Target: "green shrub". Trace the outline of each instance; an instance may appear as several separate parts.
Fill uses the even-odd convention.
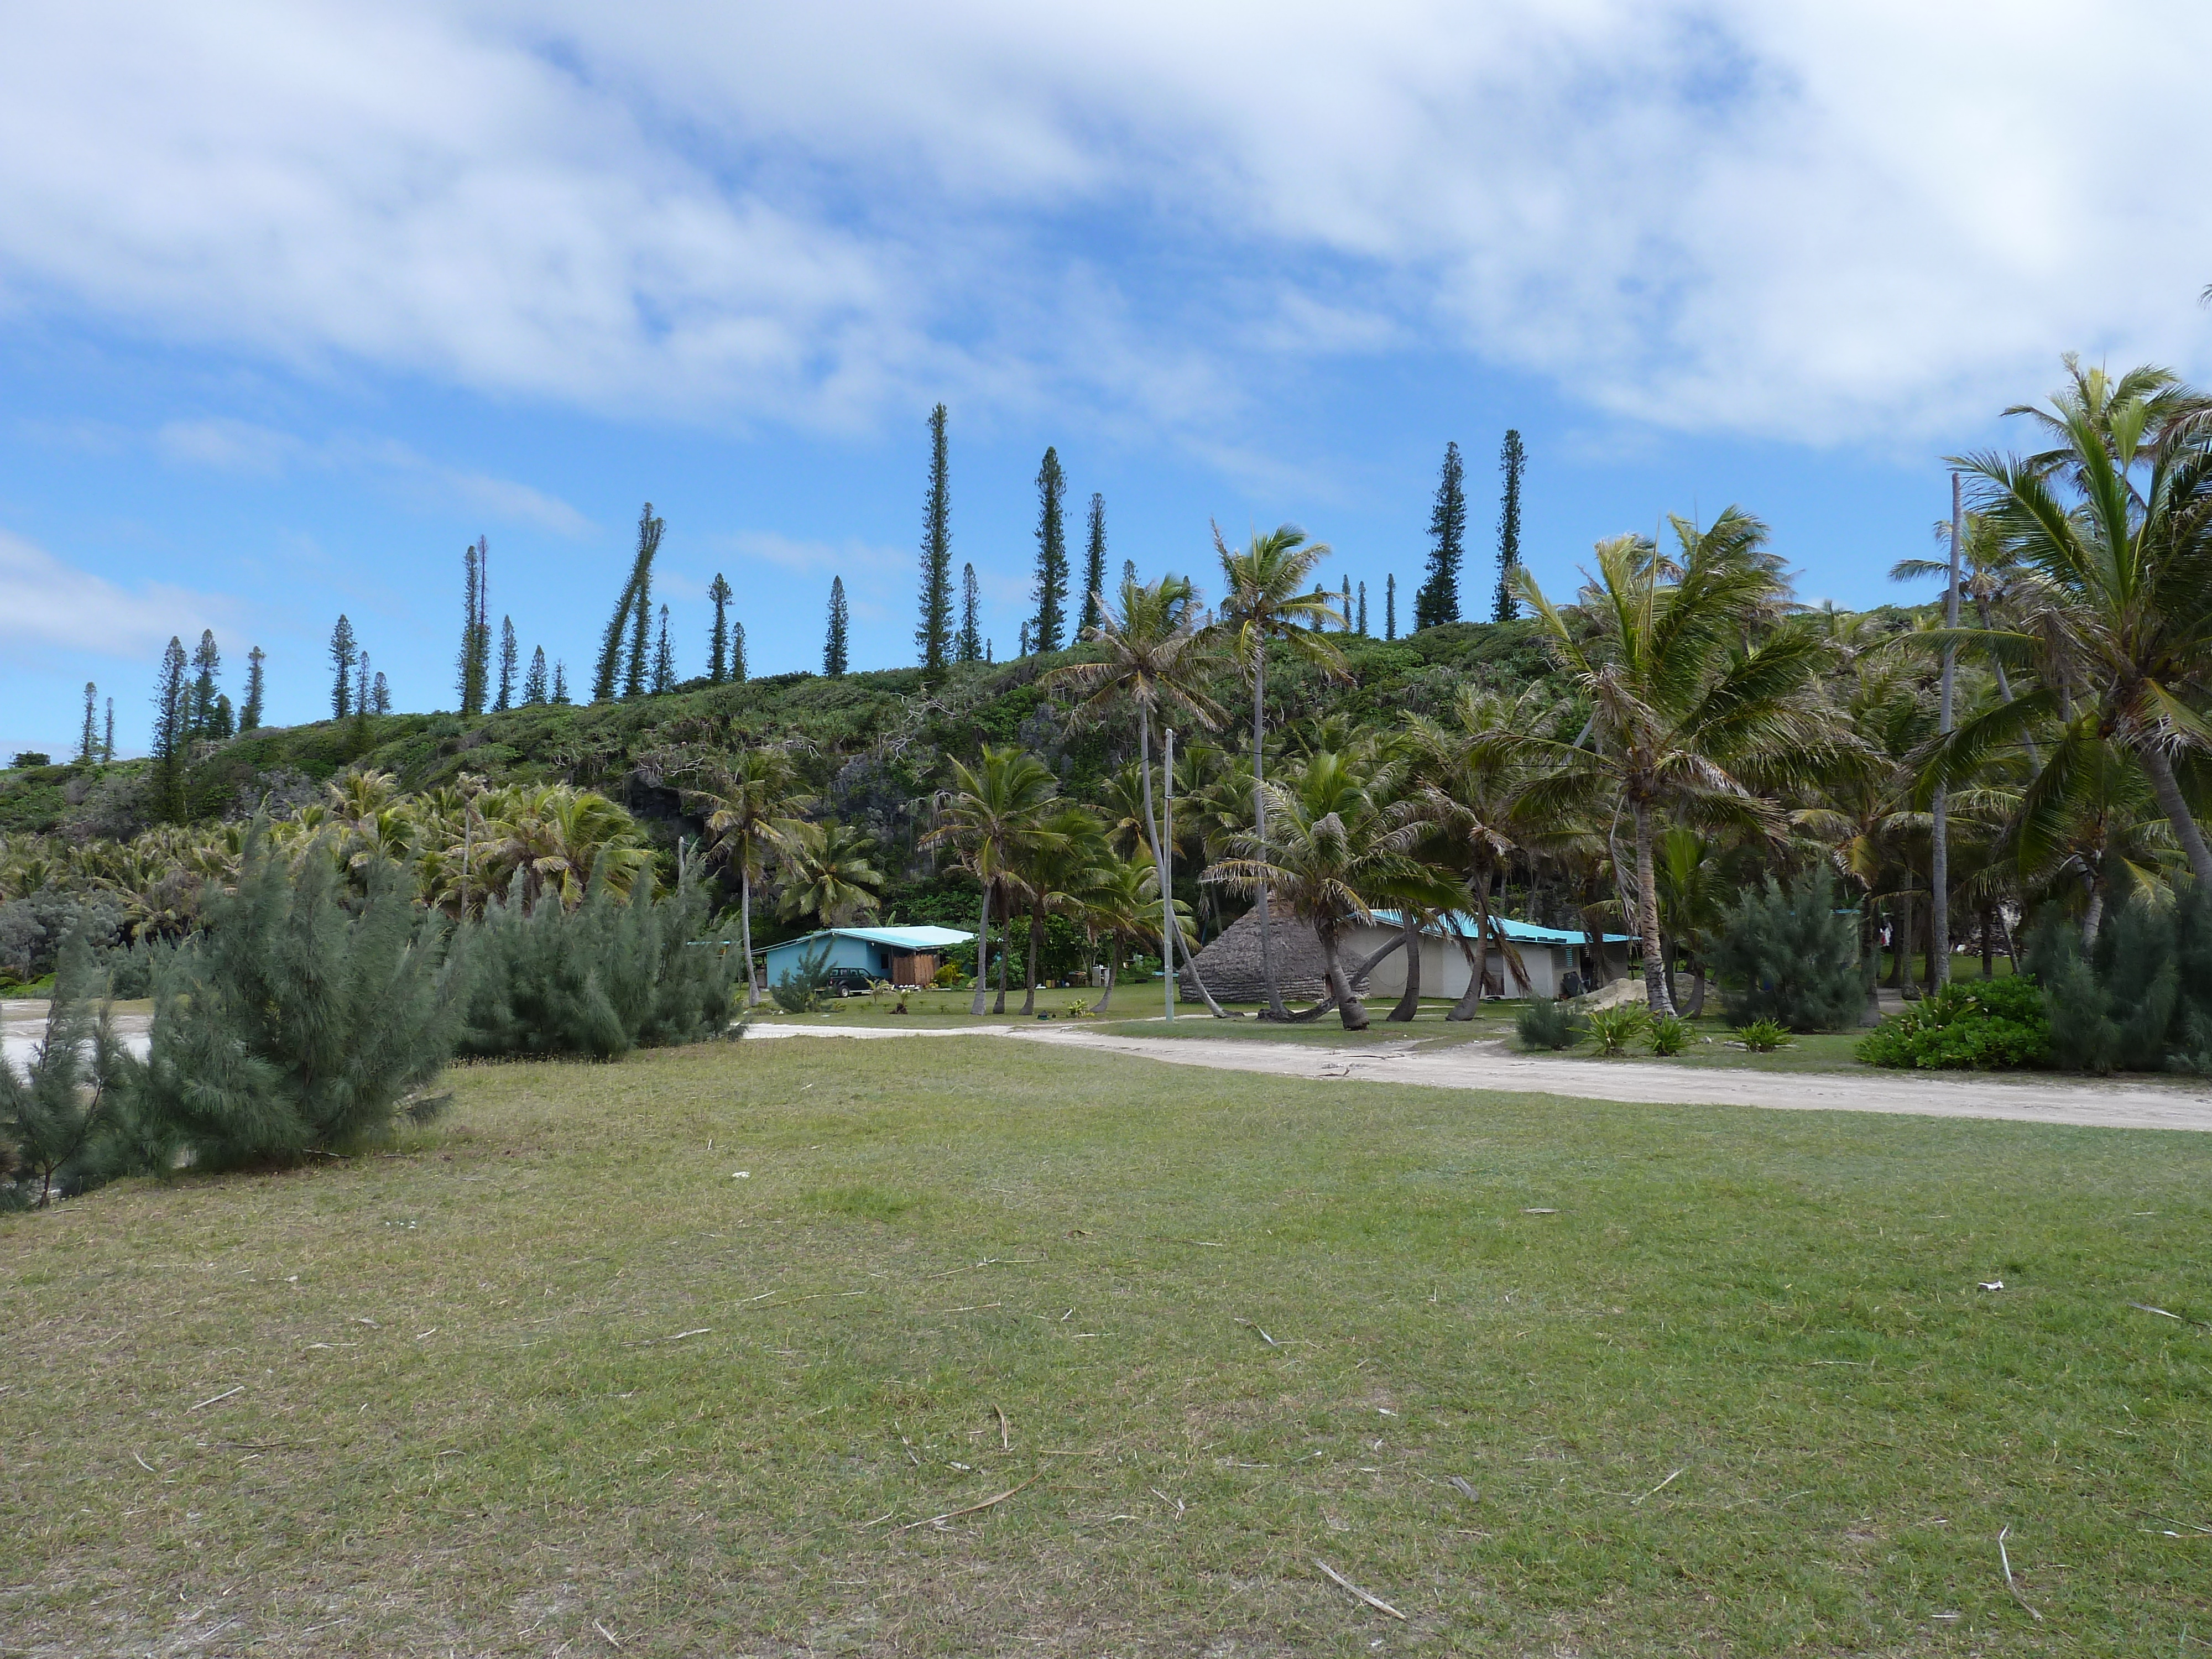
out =
[[[828,963],[830,942],[826,939],[814,951],[803,953],[797,963],[777,977],[770,988],[771,996],[783,1012],[797,1013],[812,1011],[829,983]]]
[[[1648,1010],[1631,1003],[1592,1011],[1586,1018],[1589,1037],[1601,1054],[1608,1056],[1626,1054],[1630,1044],[1646,1033],[1651,1024]]]
[[[108,1007],[98,1000],[101,977],[90,943],[82,933],[70,933],[61,946],[44,1036],[22,1072],[0,1059],[0,1209],[40,1205],[80,1193],[138,1164],[131,1113],[143,1069],[116,1036]]]
[[[2091,951],[2081,951],[2078,930],[2068,919],[2048,915],[2032,934],[2027,965],[2045,987],[2052,1061],[2061,1068],[2102,1073],[2115,1071],[2212,1072],[2212,893],[2198,889],[2167,900],[2141,890],[2112,908]]]
[[[1793,1041],[1788,1028],[1777,1020],[1763,1018],[1746,1023],[1738,1030],[1738,1037],[1747,1050],[1754,1053],[1769,1053],[1788,1045]]]
[[[1677,1016],[1665,1015],[1651,1020],[1647,1036],[1650,1052],[1656,1056],[1669,1057],[1680,1054],[1686,1046],[1692,1033],[1688,1023]]]
[[[1795,1031],[1840,1030],[1856,1021],[1867,1003],[1867,992],[1853,916],[1837,914],[1832,878],[1821,866],[1785,890],[1770,876],[1762,890],[1747,892],[1730,913],[1714,955],[1729,1019],[1739,1026],[1765,1018]]]
[[[140,1118],[150,1138],[204,1168],[294,1161],[313,1152],[343,1152],[386,1137],[400,1118],[426,1121],[447,1100],[427,1093],[452,1054],[466,991],[464,952],[448,950],[448,924],[414,905],[405,873],[389,863],[368,868],[365,895],[353,894],[322,843],[307,848],[295,867],[270,852],[259,825],[249,835],[236,890],[206,902],[206,931],[157,965],[152,1038]]]
[[[1564,1003],[1544,999],[1525,1000],[1515,1013],[1516,1030],[1522,1048],[1531,1050],[1565,1050],[1582,1041],[1589,1030],[1586,1018]]]
[[[736,960],[714,946],[691,943],[708,921],[708,905],[696,883],[656,902],[642,893],[627,901],[596,876],[583,903],[571,912],[550,891],[532,908],[522,903],[520,873],[506,902],[492,905],[469,939],[476,977],[458,1050],[475,1057],[572,1054],[612,1060],[638,1047],[668,1046],[720,1036],[728,1023]]]
[[[1858,1059],[1876,1066],[1929,1069],[1986,1069],[2040,1066],[2048,1062],[2051,1034],[2041,989],[2027,976],[2016,976],[1976,982],[1948,981],[1934,994],[1887,1018],[1856,1046]]]

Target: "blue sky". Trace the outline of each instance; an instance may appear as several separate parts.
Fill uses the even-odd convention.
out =
[[[313,719],[327,706],[323,641],[344,610],[405,708],[450,707],[463,544],[491,538],[494,611],[580,675],[623,575],[641,501],[668,520],[659,574],[685,672],[702,665],[706,584],[719,569],[737,586],[756,673],[817,665],[830,575],[852,592],[856,666],[909,661],[928,405],[951,407],[955,560],[975,562],[1002,655],[1025,612],[1038,456],[1058,447],[1075,507],[1103,491],[1115,559],[1206,573],[1207,530],[1295,520],[1337,549],[1329,579],[1417,580],[1439,457],[1457,439],[1470,473],[1470,591],[1486,592],[1498,437],[1516,425],[1529,449],[1525,552],[1556,592],[1598,537],[1738,501],[1769,519],[1808,597],[1871,604],[1948,503],[1942,454],[2004,440],[1995,411],[2055,385],[2062,350],[2212,374],[2212,209],[2160,180],[2200,176],[2211,143],[2191,115],[2212,24],[2195,8],[2022,6],[1991,41],[1972,8],[1874,3],[1831,20],[1751,5],[1577,4],[1037,9],[822,6],[792,17],[684,7],[80,8],[15,24],[0,79],[0,749],[70,747],[85,681],[117,698],[119,747],[143,744],[155,661],[171,632],[269,651],[272,720]],[[2124,100],[2142,125],[2124,157],[2052,118]]]

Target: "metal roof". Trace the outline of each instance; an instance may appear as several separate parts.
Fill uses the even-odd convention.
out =
[[[1577,947],[1591,942],[1591,936],[1581,932],[1554,929],[1493,914],[1489,919],[1495,932],[1516,943],[1534,943]],[[1455,912],[1445,918],[1451,930],[1472,937],[1477,927],[1477,919],[1470,914]],[[1401,925],[1400,912],[1376,908],[1371,913],[1378,923],[1395,929]],[[1635,943],[1634,935],[1606,933],[1597,937],[1605,943]],[[1431,925],[1423,930],[1430,937],[1443,937],[1449,929]]]
[[[920,951],[967,942],[975,937],[972,933],[927,925],[904,927],[848,927],[823,929],[796,939],[782,941],[763,949],[775,949],[793,945],[805,945],[829,935],[853,937],[899,949]]]

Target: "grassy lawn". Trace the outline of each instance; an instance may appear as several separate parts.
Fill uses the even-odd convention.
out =
[[[2002,1123],[1644,1107],[1265,1079],[1004,1043],[759,1043],[642,1054],[615,1067],[520,1064],[459,1072],[453,1115],[393,1152],[289,1174],[131,1183],[0,1224],[9,1361],[0,1380],[0,1652],[13,1654],[882,1653],[2176,1654],[2212,1638],[2212,1331],[2127,1304],[2212,1320],[2212,1139]],[[1316,1559],[1406,1613],[1401,1622],[1351,1600]],[[2007,1593],[1996,1543],[2004,1528],[2021,1597]]]

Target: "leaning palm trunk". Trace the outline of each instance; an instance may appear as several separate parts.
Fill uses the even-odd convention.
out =
[[[1638,922],[1644,954],[1644,972],[1649,1009],[1655,1018],[1675,1013],[1659,928],[1652,822],[1649,805],[1639,801],[1634,806]],[[1604,963],[1604,947],[1601,933],[1596,951],[1597,961]]]
[[[1255,856],[1263,862],[1267,856],[1267,823],[1264,781],[1264,685],[1265,641],[1256,641],[1254,651],[1255,695],[1253,731],[1254,750]],[[1266,1018],[1280,1021],[1287,1017],[1278,984],[1273,946],[1267,886],[1263,879],[1256,889],[1255,902],[1261,939],[1263,983],[1266,999]]]
[[[2187,858],[2191,870],[2200,884],[2212,890],[2212,851],[2208,851],[2207,843],[2181,790],[2169,754],[2154,742],[2143,744],[2137,751],[2151,782],[2159,805],[2170,822]]]
[[[1341,964],[1339,944],[1333,927],[1324,927],[1317,930],[1324,957],[1326,988],[1340,1010],[1343,1028],[1352,1032],[1366,1030],[1370,1021],[1363,1003],[1353,990]]]
[[[1091,1011],[1095,1014],[1103,1014],[1107,1009],[1116,983],[1121,952],[1121,939],[1117,933],[1111,940],[1107,975],[1103,994]]]
[[[1409,908],[1401,917],[1401,946],[1407,956],[1404,988],[1400,1000],[1386,1018],[1389,1022],[1405,1023],[1413,1020],[1418,1011],[1421,996],[1421,947],[1419,921]]]
[[[998,974],[996,996],[993,1012],[995,1016],[1005,1014],[1008,988],[1008,958],[1012,953],[1012,940],[1011,902],[1006,908],[1003,923],[1004,937],[1001,940],[998,961]]]
[[[1176,949],[1181,942],[1166,856],[1167,843],[1161,823],[1155,819],[1149,757],[1149,709],[1139,706],[1140,763],[1145,832],[1161,892],[1163,909],[1162,955],[1169,1017],[1172,1018],[1172,1001],[1178,994],[1178,979],[1174,963]],[[1205,984],[1194,958],[1188,954],[1184,959],[1200,995],[1213,1018],[1227,1017]]]
[[[982,883],[981,908],[977,937],[977,957],[975,989],[970,1009],[971,1017],[981,1017],[988,992],[992,884],[987,878]]]
[[[1491,927],[1488,908],[1489,872],[1485,866],[1473,884],[1477,923],[1476,938],[1470,952],[1470,981],[1467,990],[1447,1015],[1449,1021],[1464,1022],[1473,1019],[1482,1000],[1486,978]],[[1462,950],[1468,949],[1462,939]]]

